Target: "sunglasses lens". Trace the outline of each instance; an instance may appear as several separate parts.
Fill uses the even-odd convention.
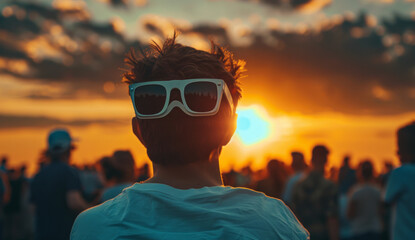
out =
[[[192,111],[197,112],[208,112],[213,110],[217,103],[218,93],[216,84],[211,82],[194,82],[186,85],[184,92],[185,100],[187,105]]]
[[[167,95],[166,90],[163,86],[157,85],[147,85],[141,86],[136,88],[134,94],[134,99],[136,108],[139,113],[145,115],[149,115],[156,114],[161,112],[166,102],[166,97]]]

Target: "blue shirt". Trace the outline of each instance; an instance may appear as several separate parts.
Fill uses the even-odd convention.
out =
[[[395,220],[392,224],[392,234],[393,240],[402,240],[413,239],[415,236],[415,164],[405,164],[400,167],[392,171],[387,183],[385,198],[385,202],[394,204],[394,210]]]
[[[52,162],[43,168],[34,178],[31,187],[31,202],[36,206],[36,239],[47,240],[58,240],[69,239],[71,227],[76,217],[77,213],[71,210],[67,205],[66,197],[68,192],[73,191],[81,191],[81,186],[79,177],[77,171],[73,168],[66,164],[61,162]]]
[[[71,240],[140,239],[275,239],[306,240],[309,236],[307,231],[299,222],[287,206],[280,200],[268,197],[261,193],[242,188],[220,187],[206,187],[198,189],[181,190],[162,184],[150,183],[136,184],[123,190],[120,195],[96,207],[87,210],[80,214],[74,224],[71,235]]]

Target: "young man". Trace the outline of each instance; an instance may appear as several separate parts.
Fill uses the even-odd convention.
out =
[[[311,239],[316,240],[339,240],[338,221],[338,201],[337,188],[335,184],[329,180],[325,178],[325,168],[328,162],[329,149],[323,145],[316,145],[312,151],[312,160],[311,158],[312,167],[311,171],[301,180],[297,183],[293,190],[292,201],[292,209],[304,225],[310,232]]]
[[[402,166],[392,171],[389,177],[387,184],[385,198],[385,202],[393,205],[394,209],[393,208],[392,237],[393,240],[413,239],[415,235],[415,154],[415,122],[413,122],[401,128],[397,132],[398,144],[398,153]]]
[[[78,217],[72,230],[71,239],[204,239],[308,239],[308,234],[292,213],[281,201],[247,189],[223,187],[219,165],[220,149],[229,142],[236,128],[236,117],[235,108],[241,95],[237,80],[243,66],[229,53],[214,44],[210,53],[175,43],[175,37],[166,40],[163,46],[152,45],[152,50],[139,59],[132,55],[126,60],[131,66],[131,71],[125,74],[136,114],[132,121],[133,130],[136,136],[147,149],[147,153],[153,164],[154,176],[144,183],[134,185],[124,190],[121,194],[99,206],[86,211]]]
[[[73,149],[72,138],[66,129],[54,129],[49,133],[48,140],[48,147],[47,154],[50,160],[49,164],[40,170],[40,172],[35,176],[31,186],[31,201],[35,207],[36,225],[35,234],[37,240],[64,240],[69,238],[72,225],[78,213],[85,209],[89,206],[82,197],[81,192],[81,185],[79,177],[75,169],[69,166],[71,153]]]

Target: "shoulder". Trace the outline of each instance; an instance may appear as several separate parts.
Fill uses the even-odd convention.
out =
[[[394,177],[401,176],[410,176],[414,178],[415,178],[415,174],[414,176],[415,170],[415,164],[405,164],[397,168],[392,171],[391,176],[396,176]]]
[[[108,226],[110,218],[106,212],[106,210],[111,204],[110,200],[104,203],[94,207],[88,209],[79,214],[74,223],[72,228],[71,235],[71,240],[98,239],[104,229]]]
[[[357,195],[358,195],[361,190],[361,185],[359,184],[357,184],[351,188],[348,193],[348,195],[351,199],[352,198]]]
[[[406,164],[393,170],[390,175],[388,182],[388,184],[406,184],[407,182],[415,179],[415,165],[413,164]]]
[[[267,229],[271,235],[279,236],[279,239],[308,239],[308,233],[292,212],[281,200],[274,198],[266,196],[265,194],[246,189],[234,188],[234,191],[238,192],[239,194],[243,194],[251,196],[249,200],[250,204],[253,208],[255,212],[252,214],[257,218],[258,222],[258,227],[262,229]],[[253,217],[252,215],[249,217]]]

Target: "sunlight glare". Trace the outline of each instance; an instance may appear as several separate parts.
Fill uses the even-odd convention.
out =
[[[237,110],[238,116],[236,133],[237,135],[245,145],[250,145],[258,143],[268,138],[270,134],[270,123],[265,112],[260,110],[260,108],[256,106],[251,106],[246,108],[242,108]]]

